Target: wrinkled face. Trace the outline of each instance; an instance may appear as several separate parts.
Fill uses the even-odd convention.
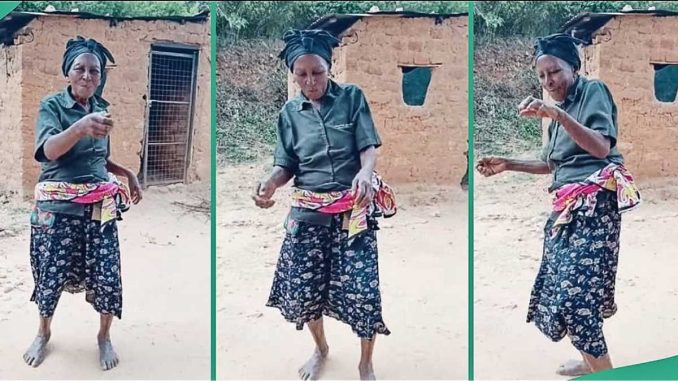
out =
[[[101,81],[101,68],[98,58],[94,55],[89,53],[85,53],[76,58],[68,72],[68,80],[71,86],[74,97],[81,99],[90,99],[94,94]]]
[[[294,80],[301,89],[304,95],[309,99],[315,101],[319,100],[325,94],[329,79],[329,64],[323,58],[318,55],[312,54],[306,54],[297,58],[293,64],[293,76]]]
[[[565,61],[555,56],[544,54],[537,59],[535,68],[542,88],[547,91],[550,97],[557,102],[563,102],[567,96],[569,88],[575,82],[576,73],[573,67]]]

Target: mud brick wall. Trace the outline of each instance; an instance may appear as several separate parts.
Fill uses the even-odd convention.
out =
[[[678,144],[678,102],[667,103],[659,102],[654,96],[654,69],[651,63],[669,63],[678,64],[678,17],[654,17],[638,15],[634,16],[617,17],[611,20],[596,34],[593,45],[587,48],[597,63],[597,76],[595,69],[591,73],[606,83],[610,88],[617,104],[619,115],[619,147],[626,160],[627,165],[638,178],[678,175],[678,152],[675,148]]]
[[[22,74],[21,68],[22,62],[22,46],[10,46],[8,47],[0,47],[0,146],[0,193],[10,192],[16,192],[20,194],[21,182],[21,164],[23,157],[21,139]]]
[[[23,102],[22,106],[23,182],[24,190],[32,189],[39,173],[39,167],[32,157],[34,134],[34,125],[40,100],[46,95],[63,89],[67,83],[61,72],[61,61],[66,42],[77,35],[93,38],[103,43],[114,55],[116,66],[110,69],[103,96],[111,103],[110,109],[116,125],[111,135],[113,160],[137,172],[141,170],[141,156],[143,152],[143,136],[147,110],[149,56],[152,42],[172,42],[199,46],[199,56],[193,125],[192,146],[188,176],[189,181],[206,181],[210,177],[210,45],[209,22],[181,24],[167,21],[126,21],[115,24],[105,20],[88,20],[75,18],[47,16],[34,19],[28,26],[34,35],[32,42],[23,43]]]
[[[678,144],[678,102],[664,103],[657,100],[654,94],[654,70],[652,63],[678,64],[678,17],[653,17],[645,15],[626,15],[613,18],[594,35],[593,44],[585,49],[586,74],[592,78],[599,78],[609,86],[617,105],[619,129],[618,146],[626,161],[627,166],[639,178],[647,178],[678,175],[678,152],[675,148]]]
[[[383,142],[377,168],[387,181],[394,183],[458,184],[466,170],[466,160],[464,154],[467,148],[468,124],[468,40],[466,16],[444,19],[438,24],[431,17],[405,18],[393,16],[377,16],[362,18],[344,33],[341,46],[335,50],[332,70],[333,78],[340,82],[357,84],[364,90],[376,125]],[[433,68],[432,76],[424,106],[408,106],[403,102],[401,66],[441,64]],[[290,76],[289,96],[299,93]]]

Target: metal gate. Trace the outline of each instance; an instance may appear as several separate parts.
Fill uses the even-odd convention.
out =
[[[186,182],[191,146],[192,127],[198,50],[189,49],[176,49],[158,48],[154,46],[150,52],[148,105],[144,138],[143,175],[143,185],[153,185]]]

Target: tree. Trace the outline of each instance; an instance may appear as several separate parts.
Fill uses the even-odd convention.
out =
[[[71,11],[76,10],[80,12],[87,12],[102,15],[107,15],[117,17],[166,16],[188,16],[197,14],[208,7],[208,2],[188,1],[143,1],[133,2],[111,1],[23,1],[16,10],[25,11],[41,12],[46,10],[48,6],[52,6],[55,10],[62,11]]]
[[[288,29],[305,27],[317,19],[328,14],[337,13],[365,13],[375,6],[384,11],[394,11],[399,8],[408,11],[447,13],[459,13],[468,11],[467,2],[437,1],[315,1],[310,2],[304,1],[225,1],[217,3],[217,32],[220,37],[233,42],[239,38],[266,38],[279,37]]]

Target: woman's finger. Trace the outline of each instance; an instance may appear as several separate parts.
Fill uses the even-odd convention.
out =
[[[262,183],[260,182],[256,182],[254,186],[254,189],[252,195],[253,199],[259,198],[260,191]]]
[[[366,191],[365,183],[363,182],[358,181],[357,186],[357,194],[358,195],[354,196],[355,202],[356,205],[360,205],[363,201]]]
[[[535,111],[539,109],[543,103],[541,100],[535,99],[527,106],[527,109],[533,110]]]
[[[359,186],[358,187],[359,181],[357,177],[353,179],[352,184],[351,193],[352,193],[354,198],[357,197],[357,193]]]
[[[532,96],[527,96],[519,105],[518,107],[520,111],[521,110],[528,106],[534,99]]]
[[[519,116],[524,117],[537,117],[536,111],[528,109],[525,109],[519,112]]]

